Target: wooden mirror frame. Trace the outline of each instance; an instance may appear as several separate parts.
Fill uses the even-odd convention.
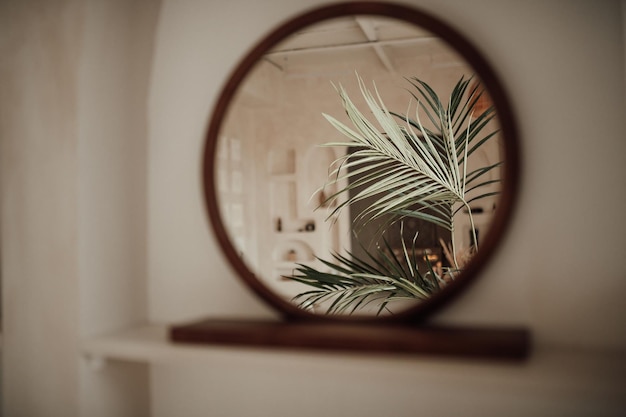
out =
[[[491,67],[479,51],[462,35],[439,19],[413,8],[392,3],[372,2],[351,2],[323,6],[304,13],[282,24],[258,42],[237,66],[223,88],[214,109],[206,135],[203,159],[203,186],[207,212],[215,234],[224,254],[239,276],[258,296],[282,314],[286,319],[303,321],[320,320],[344,322],[419,322],[431,313],[449,303],[473,282],[498,248],[511,218],[518,189],[519,156],[517,130],[511,107],[501,83]],[[416,25],[433,33],[449,44],[473,68],[488,92],[495,108],[504,144],[502,180],[502,190],[495,215],[479,251],[472,259],[462,273],[461,278],[454,281],[429,299],[394,315],[377,317],[314,314],[299,308],[294,304],[276,294],[263,284],[245,264],[233,245],[220,215],[215,177],[216,159],[216,149],[221,129],[229,106],[240,85],[264,54],[281,41],[303,27],[328,19],[348,16],[350,15],[375,15],[398,19]]]

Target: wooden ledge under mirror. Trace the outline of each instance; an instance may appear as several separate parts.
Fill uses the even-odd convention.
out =
[[[511,218],[517,193],[519,164],[517,130],[509,102],[497,75],[475,47],[449,25],[416,9],[390,3],[350,2],[318,7],[289,20],[264,37],[239,63],[224,87],[214,109],[206,136],[203,163],[204,195],[210,222],[226,258],[249,289],[281,314],[281,321],[207,319],[171,327],[169,336],[174,342],[380,352],[408,352],[469,357],[523,359],[530,350],[530,333],[524,328],[441,327],[424,325],[428,317],[452,301],[476,279],[497,250]]]
[[[207,319],[185,325],[176,326],[171,329],[170,337],[172,341],[181,343],[240,346],[264,348],[310,350],[319,350],[341,352],[413,354],[471,359],[496,360],[524,360],[530,355],[530,333],[524,328],[493,328],[438,326],[423,326],[395,323],[347,323],[235,320]]]

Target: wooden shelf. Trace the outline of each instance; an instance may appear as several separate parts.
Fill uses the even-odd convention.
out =
[[[332,323],[244,320],[222,320],[208,319],[188,324],[175,326],[170,329],[170,339],[176,343],[196,345],[221,345],[263,347],[267,348],[362,352],[373,353],[402,353],[469,358],[524,360],[530,353],[530,333],[524,328],[476,328],[420,326],[401,324]]]
[[[520,361],[529,356],[530,344],[528,332],[523,329],[492,329],[437,327],[420,328],[387,324],[383,325],[296,323],[254,320],[203,320],[189,325],[171,326],[154,324],[135,327],[83,340],[80,349],[85,358],[103,360],[109,359],[140,362],[177,361],[183,359],[198,359],[233,352],[233,347],[261,349],[266,352],[303,351],[360,353],[365,354],[404,353],[417,357],[451,357],[471,359],[494,359]]]

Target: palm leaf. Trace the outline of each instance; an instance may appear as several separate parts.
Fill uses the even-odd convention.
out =
[[[388,303],[400,300],[421,300],[426,299],[439,289],[440,277],[434,278],[436,274],[430,265],[428,271],[419,271],[417,266],[418,260],[414,244],[410,252],[405,246],[402,255],[395,255],[388,242],[384,239],[384,248],[377,248],[375,255],[367,252],[367,259],[359,258],[352,253],[347,257],[336,253],[332,254],[333,262],[318,258],[331,272],[325,272],[303,264],[297,264],[293,274],[285,278],[316,288],[297,295],[292,299],[302,308],[308,308],[315,305],[327,303],[326,314],[339,314],[350,310],[350,314],[375,302],[379,302],[377,314],[387,309]]]
[[[414,212],[415,217],[451,228],[453,223],[451,210],[436,210],[427,212],[419,208],[450,206],[458,203],[468,208],[467,192],[476,187],[474,181],[495,167],[467,173],[467,158],[496,133],[480,134],[494,116],[493,112],[487,110],[472,120],[472,108],[482,93],[475,88],[467,95],[469,80],[461,78],[451,93],[448,106],[444,106],[435,91],[424,82],[415,78],[410,81],[417,91],[413,96],[419,101],[414,120],[406,117],[400,122],[402,116],[389,111],[374,86],[374,94],[366,88],[362,79],[358,78],[360,90],[375,121],[369,119],[356,107],[343,87],[336,87],[353,128],[328,115],[323,115],[348,141],[331,143],[327,146],[342,146],[354,150],[338,160],[331,176],[331,183],[348,184],[329,197],[328,202],[338,202],[328,218],[334,217],[345,208],[365,199],[373,203],[354,217],[364,223],[387,216],[400,220],[410,212]],[[435,126],[435,130],[427,129],[420,120],[419,109],[423,110]],[[339,197],[357,188],[358,192],[340,202]],[[478,186],[485,186],[488,182],[481,182]]]
[[[461,78],[454,87],[445,106],[435,91],[424,81],[414,78],[408,80],[415,90],[409,93],[417,103],[412,118],[410,103],[406,115],[388,110],[375,87],[373,92],[367,89],[362,79],[357,77],[360,90],[371,116],[367,117],[356,107],[343,87],[336,87],[352,127],[329,115],[323,115],[346,139],[329,143],[323,146],[346,148],[350,150],[331,164],[328,185],[338,185],[337,191],[328,196],[323,205],[335,204],[327,218],[336,218],[341,211],[363,200],[368,201],[368,205],[355,215],[355,222],[365,224],[374,220],[381,220],[381,234],[389,225],[406,218],[417,218],[454,231],[454,216],[465,207],[474,231],[470,203],[493,195],[498,192],[474,192],[500,181],[487,176],[502,164],[498,163],[468,171],[468,158],[496,135],[497,131],[483,132],[496,115],[492,108],[476,116],[473,109],[483,93],[478,87],[469,88],[470,79]],[[289,278],[314,288],[293,298],[303,308],[324,303],[327,314],[351,313],[378,302],[377,312],[387,311],[391,302],[408,299],[424,300],[445,285],[443,275],[453,278],[460,272],[456,267],[447,269],[445,273],[436,273],[427,258],[427,271],[418,270],[418,256],[414,238],[410,249],[402,238],[402,253],[397,255],[384,237],[382,247],[377,246],[360,258],[350,251],[347,256],[333,253],[331,260],[319,259],[326,271],[299,264]],[[433,125],[427,128],[421,120],[420,113]],[[455,253],[454,238],[451,247]]]

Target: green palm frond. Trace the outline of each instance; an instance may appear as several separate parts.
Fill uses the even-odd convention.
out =
[[[472,108],[482,93],[475,88],[468,91],[469,79],[461,78],[454,87],[447,105],[443,104],[436,93],[424,82],[415,78],[410,81],[417,91],[413,96],[417,101],[414,119],[388,110],[374,86],[375,94],[367,89],[362,79],[358,78],[360,89],[375,122],[368,119],[354,104],[343,87],[337,89],[353,128],[324,113],[324,117],[349,141],[329,143],[323,146],[346,147],[352,151],[335,161],[329,182],[337,184],[348,184],[329,196],[325,203],[335,206],[329,218],[357,201],[371,199],[372,203],[355,217],[357,221],[366,222],[390,216],[397,221],[405,217],[414,217],[453,230],[453,217],[460,209],[451,210],[453,206],[469,209],[469,202],[493,195],[488,193],[468,198],[469,192],[499,180],[482,180],[500,165],[498,164],[467,172],[467,161],[470,155],[495,135],[495,131],[487,133],[481,132],[496,114],[490,109],[475,117]],[[420,119],[421,109],[434,127],[427,129]],[[348,198],[340,198],[356,188],[360,190]]]
[[[317,258],[328,268],[327,273],[303,264],[298,264],[292,276],[284,277],[310,286],[314,289],[302,293],[293,298],[300,308],[308,308],[324,304],[327,314],[353,313],[376,302],[378,315],[386,309],[389,303],[402,300],[425,300],[446,284],[441,273],[437,273],[427,261],[427,270],[419,271],[420,259],[425,255],[415,248],[415,238],[410,249],[403,242],[401,254],[395,254],[387,241],[383,239],[383,247],[377,247],[374,253],[366,252],[365,258],[360,258],[351,253],[346,256],[336,253],[332,254],[333,262]]]
[[[495,135],[497,131],[484,131],[496,115],[492,107],[476,116],[473,109],[483,93],[476,87],[469,87],[470,79],[461,78],[452,90],[447,104],[443,104],[436,92],[426,83],[416,78],[408,80],[415,91],[410,94],[416,101],[413,117],[388,110],[375,87],[373,93],[367,89],[362,79],[358,77],[359,87],[373,120],[365,116],[354,104],[343,87],[336,87],[352,127],[327,114],[323,115],[347,140],[328,143],[322,146],[347,148],[349,152],[332,163],[329,183],[338,187],[321,205],[333,208],[328,218],[335,218],[344,209],[362,201],[367,203],[354,217],[356,223],[364,224],[376,220],[383,233],[392,224],[407,218],[414,218],[435,224],[451,232],[452,268],[433,268],[428,260],[418,268],[419,261],[424,260],[424,254],[415,248],[416,235],[410,250],[402,237],[402,222],[400,229],[401,253],[394,252],[383,236],[383,245],[358,257],[352,251],[345,256],[334,253],[331,260],[319,259],[326,271],[299,264],[290,279],[307,285],[313,288],[293,298],[301,308],[323,305],[328,314],[351,313],[375,303],[378,313],[389,309],[389,303],[401,300],[425,300],[459,274],[454,239],[454,218],[461,210],[469,216],[471,229],[477,242],[470,203],[497,194],[494,190],[480,193],[480,189],[498,182],[491,174],[502,165],[497,163],[468,171],[468,158]],[[442,242],[447,257],[450,248]],[[478,249],[475,245],[468,253]]]

